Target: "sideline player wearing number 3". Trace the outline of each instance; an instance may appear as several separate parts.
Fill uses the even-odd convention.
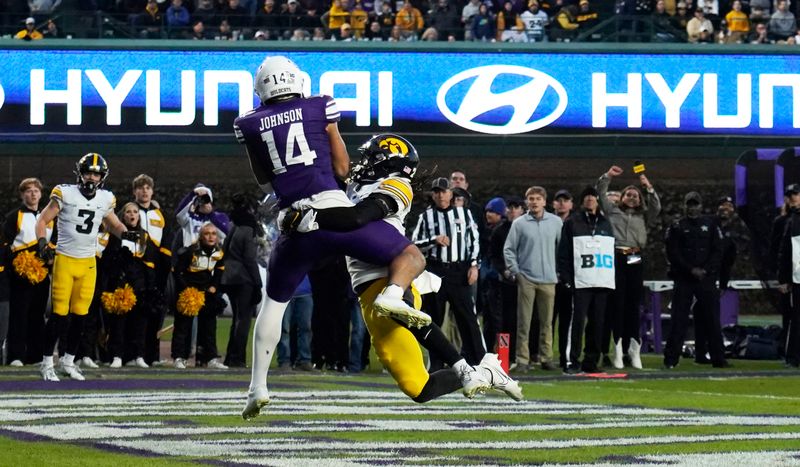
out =
[[[297,235],[283,232],[273,247],[268,268],[266,298],[255,324],[253,347],[253,366],[247,402],[241,416],[246,419],[254,418],[269,401],[267,386],[268,367],[280,336],[282,318],[287,305],[299,283],[317,261],[333,255],[346,255],[370,263],[389,267],[389,284],[376,298],[374,306],[383,314],[417,327],[425,326],[431,322],[430,316],[403,302],[403,294],[415,277],[424,270],[424,257],[408,239],[386,222],[376,221],[349,232],[334,232],[319,230],[315,221],[316,209],[354,206],[340,187],[335,177],[343,179],[349,174],[350,162],[337,123],[341,117],[335,102],[330,96],[304,97],[302,71],[290,60],[280,55],[266,58],[256,72],[254,87],[261,103],[259,107],[235,120],[234,131],[238,141],[245,145],[254,175],[264,191],[276,193],[281,212],[279,222],[291,207],[296,216],[306,214],[299,223]]]
[[[64,328],[68,327],[65,354],[59,357],[59,371],[73,379],[85,380],[74,361],[85,318],[93,297],[97,273],[95,255],[99,228],[102,223],[110,233],[123,239],[136,240],[139,235],[127,231],[114,212],[115,198],[111,191],[100,189],[108,175],[108,165],[102,156],[96,153],[90,153],[83,156],[76,165],[77,185],[61,184],[52,189],[49,202],[36,223],[39,256],[48,263],[53,257],[53,253],[47,245],[45,234],[48,223],[57,218],[59,234],[54,257],[52,289],[52,313],[46,325],[44,352],[41,373],[44,381],[60,381],[54,369],[53,354],[55,345]]]

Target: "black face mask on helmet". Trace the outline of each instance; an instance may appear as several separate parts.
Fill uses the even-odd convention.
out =
[[[98,189],[102,187],[109,173],[108,166],[105,160],[100,154],[94,153],[88,153],[82,157],[76,164],[75,173],[77,177],[77,184],[80,192],[86,197],[93,197]],[[100,175],[100,181],[95,181],[92,180],[88,181],[84,179],[84,175],[88,173],[96,173]]]
[[[361,159],[351,167],[352,180],[361,184],[372,183],[393,174],[407,178],[412,179],[419,163],[419,156],[413,145],[403,137],[393,134],[381,134],[374,136],[359,148]]]

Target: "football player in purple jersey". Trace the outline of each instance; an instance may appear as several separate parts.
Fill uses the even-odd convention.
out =
[[[424,270],[425,260],[419,250],[396,229],[384,222],[372,222],[350,232],[320,231],[314,219],[317,209],[354,206],[335,179],[345,179],[350,169],[349,157],[338,129],[340,114],[333,98],[326,96],[304,96],[302,71],[290,60],[279,55],[266,58],[256,72],[254,89],[262,105],[234,120],[234,131],[238,141],[246,146],[252,170],[259,184],[265,192],[275,192],[280,210],[279,223],[291,207],[293,214],[308,213],[301,219],[296,234],[283,233],[275,243],[268,266],[266,297],[255,324],[253,350],[253,366],[247,402],[242,414],[245,419],[256,417],[263,406],[269,403],[267,384],[268,368],[280,336],[283,313],[296,288],[314,264],[321,259],[336,255],[347,255],[376,265],[389,265],[389,285],[376,297],[374,305],[382,314],[419,328],[432,322],[429,316],[404,302],[403,295],[413,279]]]

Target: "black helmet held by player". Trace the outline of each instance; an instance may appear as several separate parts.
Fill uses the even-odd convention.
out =
[[[85,196],[94,196],[97,190],[102,187],[108,175],[109,171],[107,163],[101,155],[96,153],[89,153],[81,157],[81,158],[76,164],[75,173],[77,177],[77,183],[81,193]],[[84,175],[88,173],[96,173],[100,175],[99,182],[85,180]]]
[[[374,136],[359,148],[361,160],[352,166],[352,177],[354,181],[364,184],[373,182],[392,174],[397,174],[409,179],[413,178],[419,163],[419,157],[415,148],[407,139],[395,134],[380,134]]]

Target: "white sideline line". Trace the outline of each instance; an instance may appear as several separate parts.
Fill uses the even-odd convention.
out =
[[[623,428],[651,428],[673,426],[728,426],[775,427],[800,426],[800,417],[697,416],[691,417],[621,421],[605,421],[581,423],[521,424],[512,424],[470,421],[374,420],[350,421],[340,426],[330,421],[295,421],[288,425],[226,426],[166,426],[159,422],[131,422],[66,423],[39,425],[7,426],[7,430],[44,436],[58,440],[98,440],[171,436],[190,437],[215,434],[272,434],[310,432],[394,432],[407,431],[466,432],[470,431],[491,432],[553,432],[571,430],[589,430]]]
[[[800,440],[800,431],[786,433],[757,433],[680,436],[676,435],[591,439],[549,440],[520,440],[505,442],[496,441],[484,442],[477,441],[465,442],[385,442],[369,443],[350,440],[317,442],[304,439],[282,438],[261,439],[257,440],[225,439],[211,441],[199,440],[115,440],[108,443],[113,446],[150,451],[167,455],[222,456],[237,457],[243,454],[254,455],[284,455],[288,452],[295,452],[300,456],[313,453],[317,455],[322,451],[351,452],[369,451],[428,450],[463,450],[537,450],[611,446],[658,445],[680,443],[702,443],[722,441],[789,440]]]

